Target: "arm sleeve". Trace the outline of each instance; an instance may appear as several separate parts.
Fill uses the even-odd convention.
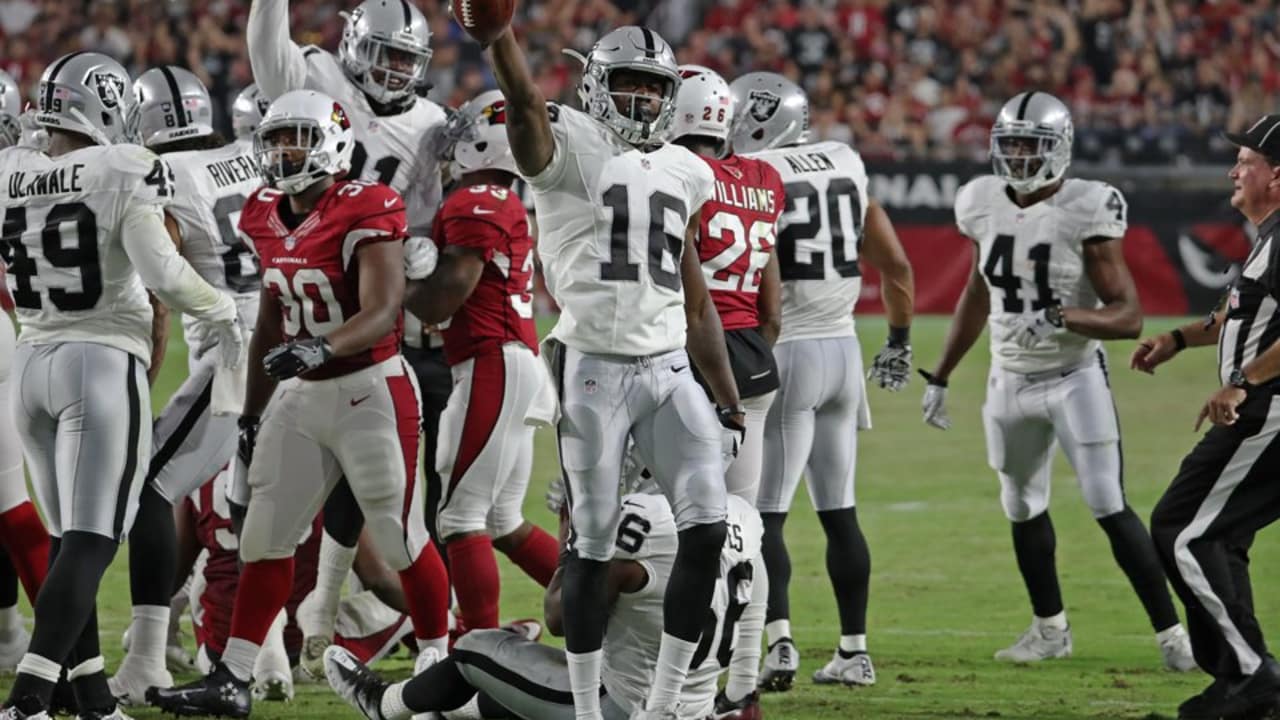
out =
[[[246,31],[250,62],[254,78],[265,95],[270,98],[276,98],[288,91],[303,88],[307,75],[307,64],[302,51],[292,40],[289,34],[289,21],[288,0],[252,0]]]
[[[230,296],[220,292],[203,280],[179,254],[167,232],[159,206],[153,204],[133,203],[126,209],[121,229],[122,243],[125,251],[145,286],[149,288],[168,306],[203,320],[218,322],[228,321],[236,316],[236,306]]]

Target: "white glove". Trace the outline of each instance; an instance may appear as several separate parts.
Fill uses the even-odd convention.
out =
[[[1010,325],[1010,339],[1019,347],[1024,350],[1030,350],[1043,341],[1055,335],[1065,332],[1063,324],[1061,306],[1054,304],[1040,311],[1020,315]]]
[[[225,322],[209,323],[209,328],[216,338],[221,366],[228,369],[235,370],[240,364],[244,344],[243,327],[238,315]]]
[[[867,378],[890,392],[897,392],[901,390],[908,384],[913,357],[910,345],[896,345],[887,343],[881,350],[874,359],[872,367],[867,374]]]
[[[556,475],[552,481],[545,495],[546,506],[554,515],[558,516],[565,504],[566,500],[564,482],[562,475]]]
[[[946,384],[924,370],[918,371],[928,382],[922,401],[923,420],[926,424],[942,430],[949,430],[952,424],[945,406],[947,390]]]
[[[411,280],[422,280],[432,274],[436,268],[438,260],[438,251],[434,242],[429,238],[418,236],[406,238],[404,248],[404,260],[406,277]]]

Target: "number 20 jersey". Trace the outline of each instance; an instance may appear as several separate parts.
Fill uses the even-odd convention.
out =
[[[990,175],[976,178],[958,190],[955,205],[956,221],[960,232],[977,243],[978,268],[988,287],[990,299],[989,329],[993,363],[1010,372],[1028,373],[1071,366],[1084,361],[1099,349],[1101,342],[1067,331],[1041,341],[1030,350],[1023,350],[1013,341],[1010,325],[1020,314],[1040,311],[1054,301],[1066,307],[1094,308],[1102,305],[1084,267],[1084,246],[1097,238],[1122,238],[1126,230],[1126,204],[1120,192],[1104,182],[1068,178],[1054,195],[1024,209],[1011,201],[1004,180]]]
[[[751,155],[772,165],[780,173],[787,202],[778,224],[777,249],[781,279],[782,326],[778,341],[854,336],[853,310],[861,290],[861,273],[858,262],[868,196],[868,179],[861,157],[845,143],[823,142],[762,151]]]
[[[642,357],[685,347],[686,325],[680,263],[687,223],[711,196],[715,177],[706,162],[683,147],[669,144],[645,153],[623,142],[603,124],[575,109],[549,105],[555,148],[552,160],[540,174],[526,179],[533,190],[539,229],[537,247],[550,293],[562,310],[551,336],[580,352]]]

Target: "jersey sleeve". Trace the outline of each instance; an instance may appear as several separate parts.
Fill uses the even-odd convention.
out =
[[[250,63],[255,81],[265,95],[274,99],[289,91],[302,88],[306,82],[307,72],[307,63],[302,50],[290,37],[288,0],[252,0],[246,31]]]
[[[563,175],[568,163],[568,149],[569,125],[575,121],[580,113],[556,104],[548,103],[547,107],[554,144],[553,154],[548,164],[541,172],[531,176],[522,175],[531,187],[537,190],[545,191],[555,187]]]
[[[482,251],[486,262],[492,258],[494,250],[510,233],[503,223],[509,214],[505,206],[510,190],[489,185],[478,185],[456,191],[444,207],[441,216],[443,245],[464,247]]]
[[[1099,182],[1091,193],[1092,214],[1080,237],[1085,241],[1094,238],[1122,238],[1127,230],[1127,204],[1121,192],[1111,185]]]
[[[351,260],[360,247],[376,242],[403,241],[408,232],[404,202],[400,195],[388,186],[380,184],[360,185],[354,183],[350,186],[363,187],[364,190],[348,197],[352,202],[348,208],[350,220],[343,242],[343,268],[349,267]]]
[[[974,240],[978,239],[981,233],[978,227],[980,185],[983,178],[978,178],[962,186],[957,192],[955,202],[955,216],[956,226],[962,234]]]
[[[258,237],[264,231],[265,215],[274,204],[274,201],[283,193],[272,188],[264,186],[260,188],[245,200],[238,223],[239,235],[248,246],[255,256],[262,257],[257,245]]]
[[[172,203],[177,186],[174,170],[158,155],[140,146],[132,145],[113,145],[109,158],[113,173],[121,184],[121,197],[126,198],[126,207],[143,206],[164,208]]]
[[[780,174],[777,169],[767,162],[758,161],[761,170],[763,187],[773,192],[774,196],[774,209],[772,221],[776,224],[779,220],[786,206],[785,188]]]
[[[691,200],[690,214],[698,211],[706,202],[712,198],[715,184],[715,172],[705,160],[690,153],[692,158],[691,166],[692,170],[686,181],[688,185],[688,195]]]

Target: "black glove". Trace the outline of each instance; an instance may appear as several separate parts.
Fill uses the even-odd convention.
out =
[[[735,419],[736,414],[745,416],[745,409],[740,405],[726,407],[716,407],[719,422],[726,431],[722,445],[722,451],[727,464],[736,458],[745,439],[746,428],[744,423]]]
[[[267,353],[263,361],[265,370],[268,375],[278,380],[288,379],[318,367],[330,359],[334,355],[326,338],[320,337],[303,340],[298,340],[278,345]]]
[[[254,415],[242,415],[238,420],[238,426],[239,430],[237,451],[239,460],[247,467],[251,464],[261,417]]]

